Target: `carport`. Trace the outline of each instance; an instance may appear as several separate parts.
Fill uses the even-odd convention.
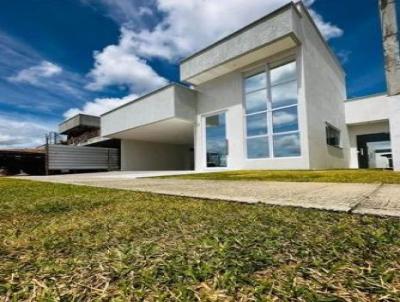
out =
[[[398,153],[395,151],[398,147],[398,138],[392,133],[397,127],[393,128],[394,120],[391,116],[391,112],[397,110],[391,110],[392,104],[389,98],[385,95],[377,95],[366,98],[349,100],[345,103],[346,109],[346,121],[350,145],[350,168],[368,168],[393,169],[393,158]]]
[[[155,91],[105,114],[101,118],[101,136],[121,140],[121,170],[131,171],[194,170],[194,128],[196,108],[195,97],[195,91],[179,84],[172,84]]]

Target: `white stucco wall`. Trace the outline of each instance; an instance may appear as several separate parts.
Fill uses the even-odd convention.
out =
[[[174,170],[188,170],[192,169],[193,154],[190,150],[190,146],[186,145],[180,145],[156,143],[130,140],[121,140],[121,170],[126,171]]]
[[[345,80],[345,76],[343,71],[338,64],[306,15],[302,19],[298,27],[300,28],[299,33],[302,41],[303,81],[306,104],[306,109],[309,149],[310,169],[321,169],[344,168],[348,167],[349,161],[349,144],[345,119],[345,115],[344,100],[346,99]],[[341,130],[341,148],[333,147],[326,144],[326,122]]]

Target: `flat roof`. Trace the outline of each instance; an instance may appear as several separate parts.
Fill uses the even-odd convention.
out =
[[[358,101],[366,99],[371,98],[382,96],[387,96],[387,93],[385,92],[379,92],[381,93],[377,93],[363,96],[351,98],[350,99],[346,99],[345,102],[347,102]]]
[[[201,54],[218,45],[236,36],[252,27],[269,19],[285,10],[286,10],[293,7],[300,17],[300,15],[296,8],[296,5],[292,1],[287,4],[286,4],[271,12],[243,27],[224,37],[198,51],[197,51],[185,58],[180,61],[180,64],[185,62],[191,59],[196,56]]]
[[[80,113],[77,114],[71,117],[64,120],[57,125],[61,125],[68,122],[69,121],[81,116],[85,117],[96,118],[100,118],[99,116],[86,114]]]
[[[302,15],[297,7],[300,5],[306,15],[310,20],[313,26],[317,32],[320,38],[323,42],[328,51],[339,68],[344,74],[346,74],[341,63],[336,54],[331,48],[323,36],[309,12],[307,7],[304,5],[303,0],[301,0],[297,2],[292,1],[284,5],[260,18],[226,36],[207,46],[183,59],[179,63],[181,64],[186,62],[195,57],[228,40],[257,25],[258,24],[263,22],[288,9],[293,8],[294,10],[299,16],[301,19]]]
[[[28,148],[25,148],[21,149],[0,149],[0,153],[8,153],[29,154],[42,154],[46,153],[46,150],[42,149]]]

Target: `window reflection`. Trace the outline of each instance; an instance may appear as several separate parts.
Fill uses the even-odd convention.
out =
[[[244,82],[245,88],[246,123],[247,127],[246,135],[247,143],[247,154],[248,158],[287,157],[300,155],[300,150],[298,116],[298,94],[297,79],[296,62],[291,62],[284,65],[269,70],[269,77],[266,71],[262,73],[246,78]],[[269,148],[272,144],[273,154],[270,154]],[[268,129],[268,123],[272,123],[272,129]],[[270,79],[270,85],[267,85],[267,78]]]
[[[296,106],[288,108],[274,111],[273,112],[273,129],[274,133],[278,133],[285,132],[294,131],[298,130],[298,117],[297,106]]]
[[[265,111],[264,113],[247,116],[247,136],[256,136],[260,135],[267,134],[267,114]]]
[[[245,81],[245,93],[250,92],[264,88],[266,88],[266,76],[265,72],[246,78]]]
[[[246,95],[246,113],[248,114],[266,110],[267,108],[267,91],[268,90],[264,89],[259,91],[250,93]]]
[[[297,63],[293,62],[288,64],[272,69],[270,75],[271,73],[271,85],[274,85],[273,86],[278,84],[296,80],[296,64]]]
[[[274,145],[273,143],[274,155],[276,157],[287,157],[300,156],[300,142],[299,133],[292,133],[294,134],[276,135],[274,137]]]
[[[269,137],[265,136],[264,137],[260,137],[252,138],[247,139],[247,157],[250,159],[264,158],[269,157],[269,147],[268,138]]]
[[[272,107],[273,109],[281,107],[286,106],[297,104],[297,85],[296,81],[292,81],[287,83],[272,87],[271,90]]]
[[[206,147],[207,167],[227,167],[227,148],[226,131],[225,112],[217,115],[206,117]]]

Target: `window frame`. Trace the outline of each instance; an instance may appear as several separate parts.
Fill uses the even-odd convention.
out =
[[[200,115],[200,119],[202,143],[202,156],[203,167],[207,170],[228,170],[230,167],[230,142],[229,137],[230,134],[228,125],[229,113],[229,109],[227,108],[223,108],[225,109],[221,109],[208,112]],[[227,160],[227,166],[225,167],[208,167],[207,162],[207,147],[206,124],[206,118],[214,115],[223,114],[221,113],[225,113],[225,126],[227,145],[228,149]]]
[[[342,135],[341,130],[337,127],[333,126],[331,123],[327,122],[325,122],[325,130],[326,142],[327,146],[333,147],[336,148],[342,149]],[[331,144],[329,143],[328,130],[333,130],[337,132],[338,136],[338,144]]]
[[[245,158],[250,161],[259,160],[294,158],[302,157],[302,152],[301,139],[302,135],[300,127],[299,108],[299,73],[298,62],[296,58],[291,57],[277,62],[266,63],[261,67],[259,67],[250,71],[243,73],[242,82],[243,87],[242,91],[244,128],[244,143]],[[297,117],[298,129],[293,131],[278,132],[274,134],[273,123],[273,113],[276,111],[296,107],[297,111]],[[275,156],[274,147],[274,137],[277,136],[289,135],[292,134],[298,134],[300,142],[300,150],[299,155],[287,156]],[[297,103],[274,108],[272,106],[272,91],[273,87],[287,84],[296,81]],[[267,115],[267,134],[248,136],[247,134],[248,130],[247,117],[253,115],[264,113]],[[247,107],[246,99],[247,95],[266,88],[267,103],[266,110],[259,111],[255,112],[247,113]],[[256,138],[257,137],[267,137],[268,145],[268,157],[253,158],[249,157],[248,150],[248,139]],[[291,63],[295,63],[296,65],[295,78],[287,81],[283,81],[271,86],[271,70]],[[266,87],[247,92],[245,87],[246,79],[261,73],[265,73],[266,77]]]

